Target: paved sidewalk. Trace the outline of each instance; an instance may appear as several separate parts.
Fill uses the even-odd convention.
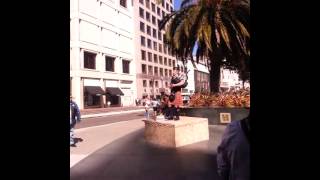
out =
[[[79,130],[76,133],[84,139],[77,148],[71,148],[70,180],[125,180],[129,179],[134,180],[198,180],[220,180],[217,173],[216,154],[216,150],[217,146],[220,142],[225,126],[213,125],[209,125],[210,140],[197,143],[178,148],[163,148],[151,145],[144,140],[143,122],[140,120],[123,123],[118,123],[113,125],[97,127]]]
[[[142,106],[132,106],[128,107],[116,107],[102,108],[88,109],[80,110],[81,116],[81,118],[86,119],[84,118],[89,118],[96,117],[113,115],[122,114],[139,112],[143,112],[144,111],[144,107]]]
[[[105,113],[111,112],[128,111],[133,110],[144,109],[144,107],[142,106],[130,106],[128,107],[114,107],[102,108],[86,109],[80,110],[81,114],[84,115],[94,114]]]
[[[140,118],[136,120],[126,121],[109,124],[98,126],[83,128],[75,130],[75,134],[76,138],[80,138],[84,141],[77,143],[77,147],[70,147],[70,168],[86,157],[104,146],[105,146],[118,139],[144,127],[144,124]]]

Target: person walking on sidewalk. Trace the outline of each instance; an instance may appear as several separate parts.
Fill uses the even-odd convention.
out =
[[[71,146],[75,147],[76,145],[75,146],[76,141],[75,143],[74,133],[74,129],[75,125],[81,121],[81,117],[79,108],[77,104],[73,101],[71,95],[70,98],[70,146]]]
[[[149,97],[146,97],[145,102],[145,116],[148,121],[149,119],[149,110],[151,105],[151,101],[150,101]]]
[[[158,111],[160,104],[158,100],[155,99],[157,98],[153,98],[151,102],[153,108],[153,112],[154,120],[156,120],[158,112]]]

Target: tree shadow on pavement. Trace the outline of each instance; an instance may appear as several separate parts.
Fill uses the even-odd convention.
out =
[[[164,148],[152,145],[148,143],[144,140],[144,129],[140,129],[123,137],[116,140],[100,149],[81,161],[70,169],[70,180],[118,180],[180,180],[219,180],[217,172],[217,167],[215,149],[217,147],[212,147],[217,143],[212,143],[211,140],[193,144],[178,148]]]

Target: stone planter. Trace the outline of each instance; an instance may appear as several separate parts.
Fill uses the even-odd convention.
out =
[[[249,114],[249,109],[238,107],[231,108],[221,107],[214,108],[212,107],[185,107],[180,109],[180,114],[181,116],[198,117],[208,118],[209,122],[209,125],[218,125],[229,124],[227,123],[223,123],[221,118],[220,117],[221,113],[225,113],[229,115],[230,115],[230,120],[232,121],[236,120],[240,120],[248,116]]]

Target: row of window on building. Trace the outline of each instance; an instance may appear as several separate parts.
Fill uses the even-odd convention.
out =
[[[155,41],[153,41],[153,46],[152,43],[151,39],[147,39],[147,45],[146,42],[146,38],[143,36],[141,36],[141,46],[146,47],[146,44],[148,48],[151,49],[158,50],[158,43]],[[159,43],[159,52],[163,53],[162,52],[162,49],[164,53],[167,54],[167,51],[169,55],[171,55],[169,50],[168,52],[167,50],[167,46],[164,45],[163,47],[162,44]]]
[[[154,67],[150,65],[148,67],[148,72],[147,70],[147,66],[146,64],[142,64],[142,74],[154,75],[155,76],[168,77],[172,76],[172,70],[169,70],[164,68]]]
[[[93,70],[97,69],[96,64],[96,56],[97,54],[90,52],[84,51],[84,59],[83,57],[84,63],[84,68],[87,69],[93,69]],[[105,71],[109,71],[114,72],[115,70],[115,57],[105,56]],[[130,61],[128,60],[122,60],[122,73],[130,74]]]
[[[146,52],[145,50],[141,50],[141,60],[146,61],[147,59],[145,58],[148,58],[148,61],[151,62],[158,63],[162,65],[165,65],[171,67],[175,65],[175,60],[168,59],[165,57],[160,56],[160,55],[158,56],[157,54],[153,54],[150,52]]]
[[[141,22],[140,23],[140,31],[144,33],[145,33],[151,37],[152,37],[159,40],[165,39],[164,33],[163,35],[161,32],[162,31],[157,31],[156,28],[152,28],[152,34],[151,31],[151,27],[149,25],[145,25],[145,23]],[[159,19],[158,21],[160,21]]]
[[[161,10],[159,6],[154,3],[151,2],[151,8],[152,12],[158,14],[156,15],[161,16]],[[173,11],[173,7],[167,3],[166,4],[163,0],[161,6],[167,10],[167,11],[171,11],[171,12]],[[149,9],[150,9],[150,0],[145,0],[145,2],[144,4],[144,0],[139,0],[140,4],[145,5],[146,8]],[[164,17],[166,15],[164,11],[162,11],[162,17]],[[140,7],[141,10],[144,10],[143,7]],[[142,14],[140,10],[140,16],[142,16],[143,12]],[[172,0],[169,1],[172,3]]]
[[[149,86],[151,88],[156,87],[156,88],[160,87],[159,82],[160,81],[149,80]],[[148,80],[143,80],[143,87],[149,87],[147,85],[148,83],[147,82]],[[168,88],[168,82],[165,82],[165,87]]]

